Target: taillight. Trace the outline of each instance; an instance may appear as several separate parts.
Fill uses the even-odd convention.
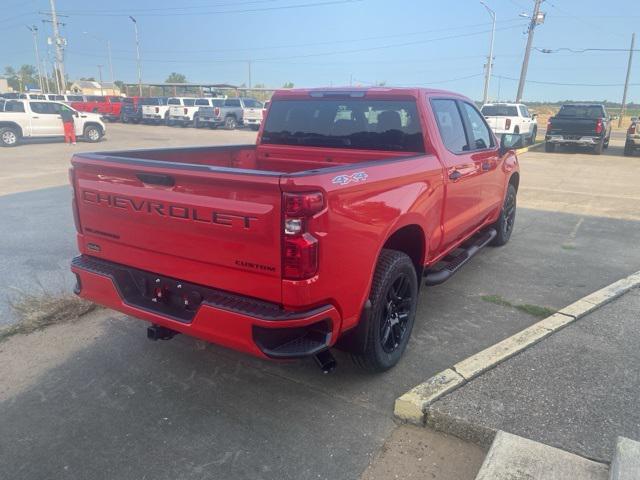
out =
[[[283,193],[283,202],[284,221],[283,230],[283,278],[293,280],[302,280],[312,277],[317,273],[319,253],[319,242],[308,230],[308,221],[316,214],[324,209],[324,198],[322,192],[311,192],[309,193]]]
[[[188,111],[188,109],[186,108],[182,109],[184,110],[184,114],[187,115]]]
[[[214,110],[214,116],[217,117],[220,115],[220,109],[219,107],[215,107]]]
[[[80,222],[78,206],[77,202],[76,193],[75,171],[73,167],[71,167],[68,172],[69,176],[69,181],[72,188],[72,208],[73,216],[75,227],[78,233],[82,233],[81,230],[81,226]]]
[[[598,134],[602,133],[603,129],[603,119],[601,118],[600,117],[597,121],[595,131]]]
[[[549,131],[552,129],[552,123],[551,119],[548,119],[547,124],[546,130]]]
[[[505,130],[509,130],[511,126],[511,120],[510,118],[506,118],[505,123]]]
[[[155,113],[159,113],[159,107],[156,106],[155,109]]]
[[[628,134],[635,134],[636,132],[636,124],[634,123],[632,123],[629,128],[628,130]]]

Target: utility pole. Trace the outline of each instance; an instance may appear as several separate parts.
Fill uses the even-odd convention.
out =
[[[100,65],[97,65],[99,72],[99,80],[100,84],[101,96],[104,96],[103,82],[102,73],[102,65],[98,64]]]
[[[492,18],[492,30],[491,35],[490,48],[486,66],[484,89],[483,98],[483,102],[485,105],[488,101],[489,93],[489,88],[492,70],[495,34],[496,22],[496,15],[494,11],[484,2],[480,1]]]
[[[137,23],[136,19],[132,16],[129,16],[134,25],[135,39],[136,46],[137,62],[138,82],[139,92],[139,96],[142,96],[142,71],[140,55],[139,41],[139,37]]]
[[[251,60],[250,60],[246,63],[248,63],[248,88],[251,89],[252,85],[251,64]]]
[[[40,59],[38,47],[38,41],[37,36],[38,30],[37,26],[33,25],[34,26],[26,26],[32,33],[34,42],[34,46],[36,61],[39,83],[40,89],[42,93],[45,93],[43,78]]]
[[[624,89],[621,109],[620,116],[618,122],[618,127],[621,127],[623,122],[623,118],[626,112],[626,107],[628,88],[629,83],[633,57],[633,53],[635,44],[635,33],[632,34],[630,49],[629,52],[628,65]]]
[[[516,99],[516,103],[521,102],[525,85],[529,61],[533,42],[534,34],[536,26],[542,24],[544,21],[544,13],[540,12],[541,3],[545,0],[535,0],[535,4],[528,31],[528,38],[525,51],[525,54],[522,66],[518,88]]]
[[[58,93],[64,94],[66,90],[64,58],[64,48],[65,40],[60,35],[58,17],[55,6],[55,0],[50,0],[50,6],[51,10],[50,14],[53,31],[56,62],[56,68],[60,81],[60,85],[61,91]]]

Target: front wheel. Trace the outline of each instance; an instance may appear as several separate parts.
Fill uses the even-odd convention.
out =
[[[509,184],[506,197],[498,220],[493,226],[496,229],[497,233],[496,237],[492,240],[491,245],[496,246],[502,246],[508,243],[515,224],[517,200],[516,199],[517,192],[515,187],[513,184]]]
[[[376,372],[381,372],[389,369],[396,365],[402,356],[408,343],[415,320],[417,305],[418,287],[416,271],[410,258],[404,253],[396,250],[384,249],[380,254],[374,275],[369,299],[371,303],[371,307],[368,328],[362,332],[366,337],[362,352],[352,355],[354,362],[364,369]]]
[[[84,138],[89,142],[94,143],[100,141],[102,137],[102,130],[98,127],[93,125],[85,126],[84,133]]]

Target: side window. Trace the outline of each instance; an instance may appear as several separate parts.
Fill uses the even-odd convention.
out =
[[[473,146],[472,150],[480,150],[492,147],[494,147],[493,138],[482,116],[475,107],[465,102],[462,102],[463,108],[463,113],[467,120],[471,131],[469,132],[472,137],[471,142]]]
[[[526,106],[520,106],[519,109],[520,107],[521,116],[525,118],[529,118],[530,116],[529,112]]]
[[[10,101],[5,103],[4,111],[11,112],[18,112],[23,113],[25,112],[24,105],[22,102],[14,102]]]
[[[239,107],[241,106],[240,101],[239,99],[229,99],[225,100],[225,106],[230,107]]]
[[[443,142],[448,150],[454,153],[460,153],[469,150],[462,120],[458,109],[455,100],[447,99],[433,99],[431,103]]]
[[[52,114],[56,113],[51,108],[51,104],[46,102],[30,102],[30,107],[32,111],[33,112],[39,114]]]

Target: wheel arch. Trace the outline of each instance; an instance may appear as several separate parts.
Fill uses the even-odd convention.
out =
[[[517,192],[519,188],[520,175],[518,171],[515,171],[511,176],[508,183],[514,186]]]
[[[376,258],[376,264],[383,249],[393,249],[404,253],[412,260],[419,282],[422,275],[424,264],[426,245],[426,237],[423,229],[419,224],[413,223],[409,223],[398,227],[387,237]]]
[[[23,138],[24,134],[22,128],[20,125],[14,122],[2,121],[4,122],[0,122],[0,128],[5,128],[7,127],[16,129],[19,136]]]

